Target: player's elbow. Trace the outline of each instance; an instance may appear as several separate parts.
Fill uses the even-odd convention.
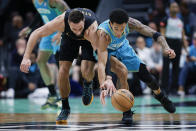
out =
[[[32,37],[33,35],[33,37],[38,39],[42,37],[41,31],[38,29],[37,29],[33,31],[31,35]]]

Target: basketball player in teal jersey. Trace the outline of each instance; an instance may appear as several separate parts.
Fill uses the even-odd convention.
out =
[[[103,104],[105,103],[104,98],[108,93],[109,92],[113,91],[114,89],[103,86],[102,87],[102,83],[104,83],[105,79],[105,67],[108,56],[109,58],[114,57],[120,62],[115,62],[116,66],[117,66],[122,64],[126,66],[127,70],[132,72],[136,72],[136,75],[143,81],[153,90],[153,94],[155,97],[169,113],[174,113],[176,109],[174,104],[167,98],[163,92],[161,92],[160,88],[156,80],[148,71],[146,67],[146,66],[136,54],[132,47],[129,45],[129,41],[125,38],[129,33],[130,32],[134,30],[144,35],[149,37],[153,37],[153,39],[162,45],[163,51],[165,55],[169,56],[170,60],[171,59],[175,58],[175,53],[168,45],[164,37],[160,35],[160,34],[149,27],[144,25],[140,22],[137,20],[130,17],[129,18],[127,14],[124,10],[120,9],[117,9],[113,11],[110,14],[109,20],[107,20],[100,24],[98,28],[98,32],[99,44],[100,48],[98,48],[98,56],[99,62],[98,71],[99,81],[102,89],[100,97]],[[123,113],[123,116],[122,121],[125,122],[132,122],[132,117],[133,113],[130,109],[129,111]]]
[[[98,37],[97,39],[97,29],[98,25],[96,16],[91,10],[83,8],[76,8],[74,9],[68,10],[64,13],[53,20],[32,32],[30,36],[20,68],[21,71],[27,73],[31,64],[31,62],[29,58],[32,51],[35,45],[37,40],[41,38],[49,35],[57,31],[62,32],[62,39],[60,49],[59,65],[60,65],[58,81],[58,85],[62,101],[62,108],[60,113],[56,120],[58,122],[66,122],[71,110],[69,104],[69,100],[68,100],[70,92],[69,75],[69,71],[71,67],[73,59],[77,58],[80,45],[82,48],[82,53],[81,72],[84,79],[84,83],[82,96],[82,100],[84,105],[90,105],[93,99],[92,80],[94,76],[94,71],[95,59],[93,49],[95,50],[100,47],[97,44]],[[110,86],[110,88],[115,89],[112,81],[110,75],[106,78],[103,85],[107,87]],[[115,67],[114,70],[115,73]],[[118,78],[119,77],[117,73]]]
[[[42,109],[46,109],[48,107],[52,107],[56,108],[57,106],[56,101],[57,103],[57,96],[54,84],[52,81],[52,75],[48,65],[47,64],[48,60],[52,53],[56,55],[56,51],[59,50],[59,46],[61,45],[54,43],[56,42],[52,42],[52,39],[59,37],[57,33],[55,31],[54,33],[48,36],[42,38],[39,45],[39,49],[37,61],[38,65],[39,66],[42,78],[45,84],[48,88],[50,93],[46,102],[43,106],[42,104]],[[66,3],[62,0],[33,0],[33,3],[35,7],[39,14],[36,15],[36,17],[30,26],[23,29],[19,34],[19,36],[24,36],[29,35],[27,34],[31,32],[31,28],[41,21],[41,20],[46,24],[50,21],[52,20],[69,8]],[[41,19],[40,17],[41,15]]]

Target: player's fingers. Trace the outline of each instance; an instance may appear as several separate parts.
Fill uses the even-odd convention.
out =
[[[170,59],[171,58],[175,58],[175,54],[174,51],[171,51],[169,54]]]
[[[113,90],[114,94],[116,92],[116,88],[114,86]]]
[[[103,89],[104,88],[104,84],[102,84],[101,86],[100,84],[100,89]]]
[[[104,99],[104,94],[102,93],[100,97],[101,103],[103,106],[105,104]]]
[[[103,92],[103,96],[106,96],[107,95],[107,91],[105,89]]]
[[[25,72],[25,67],[22,63],[21,67],[21,71],[24,72]]]
[[[102,92],[100,95],[100,101],[102,105]]]
[[[101,91],[100,98],[101,104],[102,102],[103,91]]]
[[[110,87],[107,87],[106,94],[107,95],[109,93],[110,89]]]
[[[103,95],[102,100],[102,104],[105,105],[105,97]]]
[[[24,69],[25,73],[28,73],[29,69],[29,65],[25,64],[27,65],[24,65]]]
[[[109,93],[110,95],[111,96],[113,92],[113,89],[111,88]]]
[[[25,68],[26,67],[21,67],[21,71],[25,73],[29,73],[28,72]]]

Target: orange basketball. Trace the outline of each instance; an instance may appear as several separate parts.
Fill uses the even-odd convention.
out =
[[[134,103],[134,98],[133,94],[129,91],[125,89],[120,89],[118,90],[113,94],[111,98],[111,102],[114,108],[120,111],[125,112],[129,110],[133,107]]]

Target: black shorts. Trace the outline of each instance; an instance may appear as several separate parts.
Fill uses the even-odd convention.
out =
[[[62,61],[71,61],[71,62],[78,57],[79,51],[79,49],[80,45],[82,49],[81,60],[87,60],[96,62],[96,60],[94,56],[93,49],[90,42],[86,40],[75,40],[70,38],[66,36],[65,35],[62,39],[60,49],[59,60]]]

